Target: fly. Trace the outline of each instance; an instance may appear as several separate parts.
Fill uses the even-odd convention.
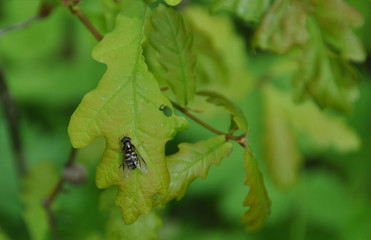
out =
[[[122,151],[123,153],[123,161],[119,168],[123,167],[123,172],[126,177],[129,178],[131,174],[131,171],[137,169],[135,168],[139,168],[142,172],[147,173],[148,169],[146,163],[142,157],[141,157],[136,148],[131,142],[131,138],[126,136],[120,141],[123,145]]]

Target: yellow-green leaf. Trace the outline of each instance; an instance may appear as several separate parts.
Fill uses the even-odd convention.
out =
[[[341,111],[349,111],[352,107],[354,101],[358,98],[359,92],[357,85],[358,80],[358,76],[348,63],[343,59],[330,51],[324,43],[323,34],[316,25],[315,19],[311,17],[308,20],[307,26],[311,37],[302,52],[298,55],[299,59],[299,68],[294,80],[294,85],[297,91],[297,98],[301,100],[310,95],[321,108],[331,107]]]
[[[212,12],[226,11],[230,12],[234,14],[244,20],[249,22],[250,21],[259,21],[259,20],[268,8],[270,4],[271,0],[216,0],[213,4],[211,8]]]
[[[24,208],[23,216],[29,232],[32,239],[47,239],[48,235],[49,229],[48,217],[45,209],[42,204],[43,200],[47,197],[57,183],[59,174],[57,172],[50,163],[42,163],[34,166],[27,175],[24,180],[23,183],[24,190],[21,197],[25,210]]]
[[[175,6],[179,4],[182,0],[165,0],[166,3],[171,6]]]
[[[268,86],[264,88],[264,106],[265,114],[264,118],[265,126],[264,143],[265,151],[264,151],[269,173],[275,184],[281,188],[287,189],[293,186],[296,182],[299,175],[299,169],[301,165],[301,160],[302,156],[298,150],[298,145],[291,122],[287,113],[281,103],[280,95],[277,95],[276,91],[271,87]],[[316,119],[313,115],[310,119]],[[295,117],[292,121],[296,121]]]
[[[120,209],[114,205],[115,196],[117,192],[117,188],[113,187],[104,190],[101,194],[99,200],[99,206],[100,210],[105,211],[109,210],[109,215],[105,225],[106,231],[106,239],[118,240],[135,239],[143,240],[158,239],[158,228],[161,227],[162,223],[161,219],[153,209],[148,214],[144,214],[138,217],[138,220],[132,224],[127,225],[122,221],[122,217],[120,215]]]
[[[173,109],[168,99],[162,95],[155,78],[148,70],[142,55],[142,43],[146,18],[149,8],[145,2],[140,0],[121,0],[122,8],[121,12],[117,14],[115,27],[112,32],[108,33],[93,51],[93,57],[98,61],[107,64],[107,71],[100,82],[97,88],[85,95],[82,101],[72,116],[68,130],[72,145],[76,148],[84,147],[97,137],[103,135],[106,139],[106,147],[102,159],[97,168],[96,177],[96,183],[99,188],[106,188],[112,185],[117,185],[119,190],[116,199],[116,204],[121,206],[123,219],[127,223],[133,223],[141,213],[148,213],[152,207],[152,195],[157,194],[166,194],[170,179],[166,166],[164,150],[166,142],[174,136],[176,132],[187,127],[186,119],[174,115],[166,116],[159,108],[163,105]],[[119,167],[123,158],[121,139],[125,135],[131,138],[139,153],[148,164],[148,173],[144,174],[139,169],[133,170],[130,177],[126,178]]]
[[[113,240],[130,240],[134,239],[139,240],[145,240],[158,239],[158,228],[160,228],[162,224],[162,220],[153,210],[147,214],[142,214],[144,215],[139,216],[138,220],[132,224],[128,225],[123,222],[120,213],[119,209],[115,206],[110,212],[108,219],[106,223],[106,239]]]
[[[275,103],[275,108],[282,109],[285,113],[286,118],[295,131],[308,138],[311,144],[320,151],[331,149],[340,153],[345,153],[359,150],[361,144],[361,140],[354,130],[348,125],[343,117],[339,116],[335,116],[320,110],[314,103],[309,101],[300,104],[294,103],[289,94],[267,86],[265,93],[265,98],[270,99]],[[278,138],[277,141],[281,141]]]
[[[202,83],[202,81],[198,81],[197,89],[203,90],[221,92],[226,96],[228,96],[234,100],[240,100],[246,97],[246,93],[253,87],[253,78],[251,73],[246,67],[248,63],[248,59],[246,54],[247,50],[243,38],[239,35],[231,18],[224,15],[212,15],[204,8],[195,5],[187,8],[185,12],[186,19],[190,22],[192,27],[198,32],[200,32],[210,40],[210,51],[214,51],[221,56],[211,61],[218,61],[218,58],[222,61],[219,63],[225,67],[219,69],[213,74],[218,74],[220,70],[225,71],[225,79],[221,81],[219,79],[222,75],[210,79],[214,81],[207,82],[207,84]],[[199,40],[195,35],[195,51],[197,55],[196,69],[197,71],[197,77],[199,77],[201,73],[200,68],[206,67],[204,55],[205,49],[198,49],[203,46],[199,44]],[[197,104],[192,105],[191,108],[206,108],[208,104],[204,104],[203,101],[197,101]],[[211,69],[207,71],[213,71],[214,67],[207,65]]]
[[[182,15],[170,8],[162,7],[158,7],[151,17],[151,21],[153,29],[149,35],[150,44],[157,50],[159,63],[163,66],[166,71],[164,75],[158,77],[165,79],[174,93],[177,101],[183,107],[192,101],[194,97],[196,88],[194,71],[195,67],[196,55],[192,52],[193,38],[191,32],[186,27]]]
[[[179,150],[176,154],[171,155],[166,158],[171,178],[170,186],[165,198],[161,198],[163,204],[175,198],[179,200],[185,195],[191,182],[195,180],[198,176],[204,179],[207,177],[208,171],[212,164],[218,165],[221,161],[232,149],[232,144],[226,141],[225,136],[218,136],[204,141],[200,141],[196,143],[185,143],[179,144]]]
[[[281,53],[286,52],[296,45],[300,45],[306,42],[308,38],[308,34],[306,28],[307,15],[311,9],[307,0],[294,1],[286,0],[276,0],[272,5],[260,24],[255,34],[254,43],[261,48],[268,49]]]
[[[250,151],[251,150],[246,149],[244,155],[245,170],[247,174],[247,176],[244,184],[250,187],[248,194],[245,198],[243,204],[245,206],[249,206],[249,208],[243,215],[241,220],[245,225],[245,229],[248,231],[254,231],[259,229],[263,226],[270,214],[271,208],[271,202],[268,196],[264,183],[263,177],[259,169],[255,158]]]
[[[340,52],[340,56],[344,59],[348,59],[356,61],[362,61],[366,58],[366,53],[361,42],[352,30],[351,27],[360,27],[363,23],[363,17],[357,10],[343,0],[322,0],[317,2],[315,14],[318,24],[322,30],[325,40]]]
[[[215,105],[224,107],[227,111],[231,113],[233,120],[236,124],[238,128],[245,132],[246,132],[248,128],[248,124],[246,119],[241,109],[236,105],[228,99],[222,95],[218,93],[209,91],[200,91],[196,93],[201,96],[205,96],[207,97],[207,101]]]

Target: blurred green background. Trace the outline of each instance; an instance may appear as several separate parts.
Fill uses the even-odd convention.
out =
[[[242,150],[235,144],[233,153],[218,166],[212,166],[206,180],[198,179],[192,183],[187,194],[180,202],[172,201],[163,209],[158,210],[163,220],[163,225],[159,230],[159,239],[345,239],[371,239],[371,111],[371,62],[369,57],[362,63],[355,64],[361,79],[359,83],[360,97],[350,113],[340,113],[330,110],[321,111],[310,99],[299,105],[293,101],[291,82],[295,63],[285,57],[257,50],[257,52],[246,51],[241,53],[244,80],[232,81],[232,86],[224,93],[242,108],[249,122],[249,142],[256,155],[272,202],[272,213],[265,227],[258,232],[246,233],[239,219],[248,208],[241,206],[249,188],[243,185],[246,175],[243,169]],[[0,62],[10,91],[20,112],[20,130],[29,174],[23,181],[18,178],[14,164],[8,126],[5,120],[4,111],[0,110],[0,239],[50,239],[49,228],[41,201],[55,184],[71,150],[67,129],[69,118],[86,92],[94,88],[105,71],[105,66],[91,59],[91,50],[97,42],[78,20],[67,8],[59,7],[49,17],[35,22],[26,28],[12,31],[0,38]],[[104,239],[108,213],[99,209],[99,198],[102,191],[97,189],[94,182],[95,168],[106,144],[102,137],[77,153],[77,161],[85,165],[88,171],[88,181],[80,186],[66,185],[66,192],[59,195],[51,207],[56,215],[58,230],[62,239]],[[35,0],[0,0],[0,29],[35,15],[40,3]],[[167,146],[167,153],[174,153],[179,142],[196,142],[214,135],[190,120],[190,128],[178,134]],[[356,30],[368,54],[371,50],[371,5],[369,1],[349,1],[365,18],[364,26]],[[101,1],[82,1],[81,7],[92,22],[104,31]],[[251,30],[234,18],[230,23],[236,36],[234,41],[243,49],[247,49]],[[201,117],[216,128],[226,130],[229,123],[228,114],[212,109]],[[274,131],[277,122],[279,134]],[[280,128],[280,123],[288,127]]]

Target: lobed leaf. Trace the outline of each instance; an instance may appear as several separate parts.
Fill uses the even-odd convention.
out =
[[[357,76],[346,60],[364,61],[365,57],[365,53],[362,45],[360,41],[352,31],[351,27],[359,26],[363,20],[361,15],[349,5],[341,0],[322,1],[296,0],[279,0],[274,2],[272,6],[262,21],[255,35],[255,44],[263,48],[270,49],[279,53],[283,53],[287,52],[295,47],[300,47],[302,52],[297,55],[299,64],[299,68],[294,84],[298,92],[298,99],[301,100],[308,96],[312,96],[319,106],[323,108],[331,107],[341,111],[347,111],[351,109],[353,102],[358,98],[357,80]]]
[[[281,188],[288,189],[294,185],[298,179],[300,166],[301,166],[302,155],[298,150],[298,146],[291,122],[287,113],[282,105],[280,97],[274,89],[274,88],[266,86],[264,90],[264,108],[266,113],[264,117],[265,121],[265,135],[264,133],[265,157],[269,172],[275,184]],[[317,119],[312,116],[307,120],[313,119]]]
[[[259,25],[259,26],[255,33],[254,40],[254,44],[264,49],[269,49],[279,53],[284,53],[291,49],[292,47],[304,44],[308,39],[308,34],[306,28],[307,15],[311,10],[308,0],[301,1],[277,0],[272,5],[267,13]]]
[[[194,34],[194,48],[197,55],[196,69],[197,73],[197,80],[202,80],[197,82],[197,88],[210,91],[222,92],[227,96],[233,97],[234,100],[243,99],[248,91],[253,87],[252,73],[246,67],[248,60],[246,52],[245,42],[236,29],[232,19],[224,15],[211,15],[206,9],[199,6],[191,6],[186,9],[185,13],[186,19],[190,22],[193,29],[196,29],[196,34]],[[191,108],[205,108],[208,104],[201,101],[197,101],[197,105],[191,106]],[[199,32],[206,36],[209,40],[199,38]],[[206,71],[208,72],[207,79],[201,79]],[[199,71],[201,67],[203,71]]]
[[[196,54],[197,58],[195,69],[197,83],[198,87],[210,87],[211,84],[216,83],[225,85],[230,82],[229,75],[225,60],[222,55],[221,51],[218,50],[215,45],[212,38],[204,32],[200,30],[196,27],[194,25],[190,24],[192,32],[194,33],[194,40],[193,49]]]
[[[360,27],[363,22],[363,18],[361,14],[349,4],[342,0],[322,0],[317,2],[315,14],[318,24],[321,29],[326,41],[339,52],[339,56],[344,59],[348,59],[356,61],[364,61],[366,54],[362,44],[358,37],[352,31],[351,27]]]
[[[244,184],[250,187],[249,193],[245,198],[243,204],[245,206],[249,206],[249,208],[244,214],[241,219],[242,223],[246,224],[245,229],[248,231],[254,231],[259,229],[263,226],[270,214],[271,208],[271,202],[268,196],[266,189],[264,185],[263,177],[257,165],[256,158],[251,154],[249,149],[246,149],[244,155],[244,163],[247,177]]]
[[[159,197],[162,203],[166,203],[175,198],[179,201],[185,195],[191,182],[195,180],[198,176],[204,179],[207,177],[208,171],[212,164],[219,165],[222,159],[229,154],[232,149],[232,144],[226,141],[225,136],[218,136],[204,141],[200,141],[192,144],[186,143],[179,144],[179,151],[176,153],[167,157],[166,159],[171,178],[169,189],[165,197]]]
[[[293,83],[297,91],[297,99],[302,100],[308,95],[312,96],[318,105],[322,108],[331,107],[341,111],[349,111],[352,107],[353,103],[357,99],[359,94],[357,84],[358,80],[358,76],[347,62],[343,59],[328,50],[324,42],[321,31],[317,27],[313,18],[309,18],[307,22],[309,34],[312,36],[299,56],[299,69],[294,79]]]
[[[290,97],[285,93],[273,88],[268,88],[265,90],[266,98],[276,103],[275,108],[282,109],[293,130],[295,130],[299,133],[301,133],[309,139],[311,144],[317,149],[322,151],[330,148],[340,153],[346,153],[359,150],[361,145],[361,141],[355,131],[346,124],[343,117],[334,116],[320,110],[316,105],[311,102],[306,102],[299,105],[294,103]],[[313,119],[316,120],[314,125]]]
[[[32,239],[47,239],[48,236],[49,226],[47,214],[42,204],[43,200],[47,197],[57,182],[58,180],[58,175],[56,171],[53,166],[48,163],[43,163],[37,165],[32,168],[23,181],[24,190],[21,197],[23,204],[25,208],[23,215],[28,230]]]
[[[271,0],[216,0],[211,7],[211,11],[215,12],[226,11],[230,12],[242,19],[248,22],[251,21],[255,21],[255,22],[259,21],[262,16],[266,11],[271,3]]]
[[[120,213],[119,208],[114,206],[114,201],[117,190],[116,188],[109,188],[101,193],[99,204],[101,210],[109,210],[109,215],[105,225],[106,233],[106,239],[118,239],[116,240],[135,239],[143,240],[158,239],[158,228],[161,227],[162,223],[161,219],[153,209],[147,214],[144,214],[138,217],[138,220],[132,224],[128,225],[123,222]]]
[[[166,3],[171,6],[175,6],[181,3],[182,0],[165,0]]]
[[[138,220],[132,224],[127,225],[123,222],[119,212],[117,208],[111,210],[110,214],[106,223],[106,238],[112,240],[132,240],[130,239],[145,240],[158,239],[158,230],[162,225],[162,220],[153,210],[147,214],[142,214],[144,215],[139,216]]]
[[[222,95],[218,93],[209,91],[198,91],[197,94],[199,95],[208,97],[207,101],[217,106],[221,106],[225,108],[228,112],[230,112],[233,118],[233,120],[238,127],[240,129],[246,132],[248,128],[248,124],[246,119],[241,109],[236,105],[228,99],[226,98]]]
[[[154,30],[149,33],[149,40],[151,45],[156,49],[159,54],[158,59],[159,63],[163,66],[166,71],[166,73],[159,77],[165,79],[174,93],[177,101],[183,107],[192,101],[194,97],[196,88],[194,71],[195,67],[196,55],[192,52],[193,38],[191,33],[186,27],[182,15],[170,8],[162,7],[158,7],[151,17],[151,22]]]
[[[107,65],[107,71],[100,82],[96,89],[86,94],[71,118],[68,130],[72,145],[76,148],[84,147],[97,137],[103,135],[106,139],[106,147],[102,159],[97,168],[96,175],[96,183],[99,188],[106,188],[112,185],[118,185],[118,193],[116,199],[116,204],[121,206],[123,219],[128,224],[133,223],[141,213],[148,213],[152,207],[152,195],[157,194],[166,194],[170,180],[165,161],[165,155],[164,151],[166,142],[174,136],[176,132],[187,127],[186,119],[173,115],[168,117],[158,108],[165,106],[173,109],[168,99],[162,95],[155,78],[148,70],[142,55],[142,49],[143,35],[148,8],[145,2],[138,0],[121,0],[122,10],[117,14],[115,27],[112,32],[108,33],[93,51],[93,58]],[[123,136],[129,136],[148,166],[148,173],[144,174],[138,169],[133,171],[130,178],[126,178],[119,167],[123,158],[121,140]]]

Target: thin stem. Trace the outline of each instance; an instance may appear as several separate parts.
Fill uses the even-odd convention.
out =
[[[70,4],[69,7],[70,11],[77,16],[80,20],[94,36],[98,41],[100,41],[104,38],[103,37],[91,23],[86,17],[82,11],[80,7],[72,4]]]
[[[26,27],[36,20],[40,19],[38,15],[35,16],[33,16],[25,20],[14,24],[0,29],[0,37],[5,34],[5,33],[10,31],[13,30]]]
[[[184,108],[172,101],[171,100],[172,105],[183,113],[190,118],[199,124],[211,131],[219,135],[224,135],[228,141],[228,139],[238,142],[242,147],[245,147],[246,146],[245,141],[246,143],[246,137],[245,139],[246,133],[243,134],[239,136],[235,136],[231,135],[228,133],[223,132],[209,125],[190,113],[188,109]]]
[[[65,181],[62,176],[61,176],[59,180],[55,186],[46,198],[44,199],[43,204],[48,216],[50,228],[52,233],[53,239],[59,239],[59,237],[57,231],[55,218],[53,213],[51,209],[51,205],[54,201],[58,194],[62,191],[63,187],[63,185]],[[68,159],[66,163],[65,164],[64,168],[67,168],[72,165],[75,159],[76,154],[77,150],[76,149],[72,149]]]
[[[26,163],[23,152],[23,148],[20,135],[19,128],[19,120],[18,115],[19,117],[18,111],[14,102],[8,90],[4,75],[0,65],[0,99],[3,105],[4,111],[9,128],[13,152],[14,153],[16,166],[19,176],[24,176],[26,173]]]

